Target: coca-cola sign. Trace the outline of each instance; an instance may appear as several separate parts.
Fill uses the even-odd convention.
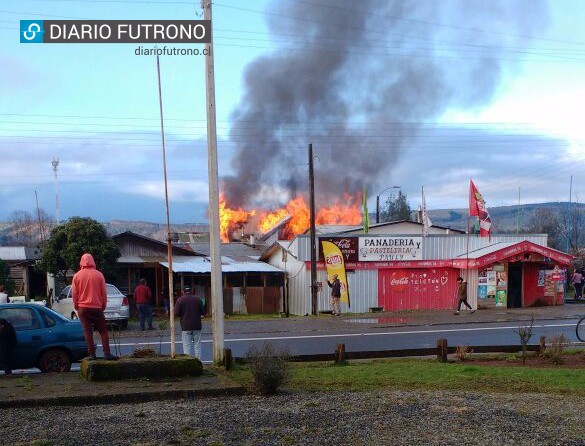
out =
[[[400,293],[404,292],[408,289],[410,282],[409,277],[407,272],[403,271],[392,272],[390,279],[390,286],[394,293]]]
[[[324,260],[323,256],[322,241],[328,241],[336,245],[341,251],[345,262],[358,262],[358,237],[328,237],[326,238],[319,238],[319,259]]]

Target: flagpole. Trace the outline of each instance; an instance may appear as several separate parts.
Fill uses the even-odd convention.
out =
[[[422,224],[421,229],[421,234],[424,238],[425,234],[425,223],[426,225],[425,218],[425,211],[424,206],[425,208],[424,195],[424,186],[421,186],[421,206],[420,219]]]
[[[470,182],[468,196],[468,204],[467,223],[467,227],[466,248],[466,262],[465,266],[467,271],[469,260],[469,241],[470,233],[471,201],[471,179],[470,177]]]

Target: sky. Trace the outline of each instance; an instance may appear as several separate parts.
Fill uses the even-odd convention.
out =
[[[280,0],[270,1],[221,0],[213,5],[213,16],[219,171],[221,184],[236,205],[274,207],[307,190],[307,143],[314,144],[317,203],[328,203],[367,186],[369,210],[374,210],[376,194],[384,201],[399,186],[415,209],[423,188],[428,209],[466,208],[470,177],[491,206],[554,201],[585,201],[585,84],[585,3],[579,0],[501,0],[387,1]],[[164,222],[165,212],[156,57],[135,55],[137,47],[153,48],[151,44],[19,44],[19,19],[202,19],[200,1],[110,0],[2,0],[0,8],[0,220],[7,220],[14,211],[35,211],[35,191],[41,208],[56,217],[56,192],[59,196],[59,217],[87,216],[100,220],[138,220]],[[206,221],[208,195],[204,56],[161,56],[161,69],[171,220],[177,223]],[[52,169],[52,159],[59,159],[57,180]],[[199,45],[176,44],[177,48],[204,48]]]

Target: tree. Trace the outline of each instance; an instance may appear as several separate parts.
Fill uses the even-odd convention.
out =
[[[9,275],[10,269],[6,262],[0,259],[0,284],[4,286],[7,294],[11,296],[14,292],[14,282],[9,279]]]
[[[8,220],[10,224],[10,233],[5,242],[15,245],[30,246],[36,246],[42,238],[46,238],[52,227],[54,222],[52,218],[43,209],[39,209],[33,213],[27,211],[19,210],[15,211],[10,215]]]
[[[79,270],[79,262],[83,253],[90,253],[94,257],[97,267],[107,278],[115,278],[115,270],[120,253],[116,244],[109,238],[103,225],[91,218],[73,217],[66,223],[54,228],[49,239],[43,245],[43,252],[40,267],[43,271],[53,274],[61,278],[67,284],[67,274],[68,270],[75,271]]]
[[[400,189],[397,196],[390,196],[382,207],[380,213],[381,221],[388,221],[411,220],[411,216],[412,212],[407,200],[406,193],[405,195]]]
[[[11,240],[13,244],[27,246],[32,246],[34,241],[35,222],[32,215],[28,211],[16,210],[9,217],[9,221],[11,225]]]
[[[563,224],[558,209],[542,208],[541,209],[537,209],[529,224],[529,231],[532,233],[544,233],[548,234],[548,244],[551,248],[564,251],[565,247],[563,244],[564,239],[563,234]]]

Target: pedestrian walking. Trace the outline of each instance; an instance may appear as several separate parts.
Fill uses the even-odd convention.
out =
[[[330,300],[330,304],[332,311],[333,316],[341,316],[340,304],[341,292],[341,283],[339,279],[337,274],[334,273],[332,283],[328,279],[327,282],[331,289]]]
[[[146,322],[148,325],[148,330],[154,330],[152,323],[152,294],[151,289],[147,286],[145,278],[141,278],[138,285],[135,289],[133,295],[135,303],[136,303],[139,316],[141,330],[145,332]]]
[[[190,287],[185,286],[183,294],[177,301],[174,310],[174,315],[180,318],[180,324],[182,333],[183,353],[187,355],[201,359],[201,335],[202,325],[201,318],[205,311],[203,303],[201,299],[190,292]]]
[[[72,291],[74,308],[78,313],[82,325],[87,346],[90,360],[96,359],[96,349],[93,337],[93,332],[94,328],[98,331],[101,337],[105,360],[117,360],[118,358],[110,352],[109,338],[104,313],[107,303],[107,296],[105,279],[102,273],[96,269],[96,264],[91,254],[85,253],[80,260],[80,269],[74,276],[72,282]]]
[[[14,349],[17,344],[17,339],[15,330],[12,324],[7,319],[0,319],[0,369],[4,370],[5,375],[12,375],[12,358]]]
[[[576,269],[571,279],[573,283],[575,290],[575,299],[578,300],[582,298],[582,294],[583,290],[584,282],[583,270],[578,270]]]
[[[467,300],[467,284],[462,277],[458,277],[457,280],[458,286],[457,291],[458,305],[457,310],[454,314],[458,316],[461,310],[461,306],[464,305],[470,310],[470,314],[473,314],[475,311],[469,304]]]

